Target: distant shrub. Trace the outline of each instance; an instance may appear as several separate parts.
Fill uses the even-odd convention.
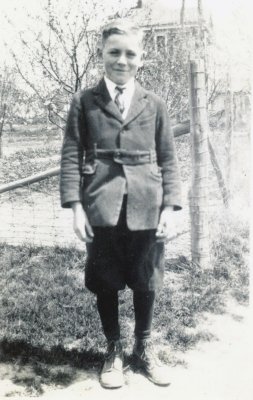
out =
[[[230,213],[225,211],[222,215],[217,215],[216,218],[212,224],[211,231],[212,242],[211,243],[211,252],[215,278],[225,283],[227,291],[241,303],[248,303],[249,299],[249,227],[247,221],[240,220]]]

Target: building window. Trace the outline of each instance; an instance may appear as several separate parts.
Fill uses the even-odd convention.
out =
[[[156,36],[156,52],[159,54],[164,54],[164,53],[166,50],[166,36],[164,35],[160,35],[160,34]]]

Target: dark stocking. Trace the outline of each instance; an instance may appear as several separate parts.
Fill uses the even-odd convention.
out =
[[[108,341],[120,340],[120,331],[118,319],[118,291],[113,291],[111,292],[105,292],[97,295],[97,306],[101,321],[104,333]]]

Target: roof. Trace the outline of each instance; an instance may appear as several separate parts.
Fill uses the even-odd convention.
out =
[[[142,7],[135,7],[131,8],[128,17],[135,21],[139,25],[143,27],[154,27],[160,26],[168,28],[174,27],[176,28],[180,26],[180,6],[177,8],[171,8],[171,5],[164,0],[146,0],[142,2]],[[197,4],[196,7],[185,7],[184,25],[198,25],[198,15]],[[101,27],[101,23],[96,17],[96,20],[90,20],[90,29],[97,29]],[[205,11],[204,16],[205,21],[209,21],[210,17]],[[115,14],[110,17],[115,19]],[[119,18],[121,13],[119,11]]]
[[[145,13],[141,9],[135,10],[133,17],[138,19],[141,25],[145,26],[162,25],[168,25],[175,26],[180,24],[180,10],[176,9],[172,9],[164,11],[158,8],[148,11],[147,9]],[[193,9],[189,9],[185,11],[184,24],[197,24],[198,20],[197,10]]]
[[[181,9],[180,6],[177,8],[172,8],[168,2],[160,0],[147,0],[142,2],[143,4],[141,8],[133,8],[131,14],[132,18],[136,19],[140,25],[145,26],[155,26],[159,25],[176,26],[180,24],[180,13]],[[197,3],[195,7],[185,7],[185,12],[184,21],[185,25],[196,25],[198,22],[198,14]],[[210,18],[210,15],[204,10],[204,18],[207,22]],[[181,4],[181,2],[178,3]]]

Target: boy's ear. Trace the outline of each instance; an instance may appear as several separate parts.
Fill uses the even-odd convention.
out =
[[[142,51],[139,63],[139,68],[143,67],[144,59],[146,55],[146,51]]]
[[[101,61],[102,57],[102,49],[99,45],[99,47],[97,47],[97,56]]]

